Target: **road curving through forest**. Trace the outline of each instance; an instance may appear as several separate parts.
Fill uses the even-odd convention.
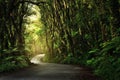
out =
[[[34,57],[31,61],[31,62],[37,64],[32,66],[31,67],[19,70],[20,71],[12,72],[12,73],[0,76],[0,80],[101,80],[99,79],[95,76],[92,73],[89,69],[73,65],[60,64],[50,63],[44,63],[40,61],[40,57],[41,58],[45,55],[41,54],[43,55],[38,55]]]

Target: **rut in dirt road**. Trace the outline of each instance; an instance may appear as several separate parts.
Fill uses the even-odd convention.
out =
[[[35,62],[39,64],[30,67],[30,68],[24,69],[25,70],[17,71],[17,72],[13,72],[14,73],[8,74],[0,77],[0,80],[99,80],[99,79],[97,79],[97,77],[92,74],[92,72],[87,69],[78,66],[74,66],[74,65],[65,65],[65,64],[43,63],[40,61],[40,63],[38,63],[39,61]],[[40,60],[39,57],[40,57],[40,54],[39,57],[37,55],[36,58],[34,58],[34,60],[31,61],[34,62],[34,60],[39,59]]]

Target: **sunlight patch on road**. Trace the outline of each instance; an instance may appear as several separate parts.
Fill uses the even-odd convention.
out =
[[[44,54],[40,54],[38,55],[37,55],[31,59],[31,63],[38,64],[42,63],[41,59],[46,55]]]

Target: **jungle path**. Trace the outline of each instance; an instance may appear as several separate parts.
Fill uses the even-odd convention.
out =
[[[0,76],[0,80],[100,80],[98,79],[97,78],[97,77],[93,75],[91,71],[89,69],[80,67],[75,65],[58,64],[52,63],[42,63],[40,60],[40,59],[43,55],[42,56],[40,55],[36,56],[30,61],[37,64],[37,65],[32,66],[28,68],[14,72],[12,72],[12,73]]]

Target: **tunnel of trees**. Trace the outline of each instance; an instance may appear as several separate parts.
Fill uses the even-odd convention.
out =
[[[39,46],[41,46],[40,52],[38,51],[38,53],[45,53],[46,54],[44,59],[43,60],[48,62],[52,62],[70,64],[75,64],[88,66],[94,69],[95,74],[100,76],[105,80],[119,80],[120,78],[120,19],[120,0],[0,0],[0,72],[10,71],[30,65],[30,60],[29,62],[30,57],[32,54],[31,50],[31,46],[27,44],[30,43],[36,43],[34,46],[37,46],[38,50],[39,50]],[[36,23],[34,22],[29,22],[28,17],[32,15],[36,15],[36,13],[30,9],[34,6],[37,6],[37,11],[39,11],[40,16]],[[37,39],[38,45],[37,45],[36,41],[32,42],[30,42],[32,37],[29,37],[34,33],[38,37]],[[37,26],[35,30],[29,31],[28,30],[29,26],[30,28],[32,23],[33,25]],[[43,50],[41,47],[44,47]]]

